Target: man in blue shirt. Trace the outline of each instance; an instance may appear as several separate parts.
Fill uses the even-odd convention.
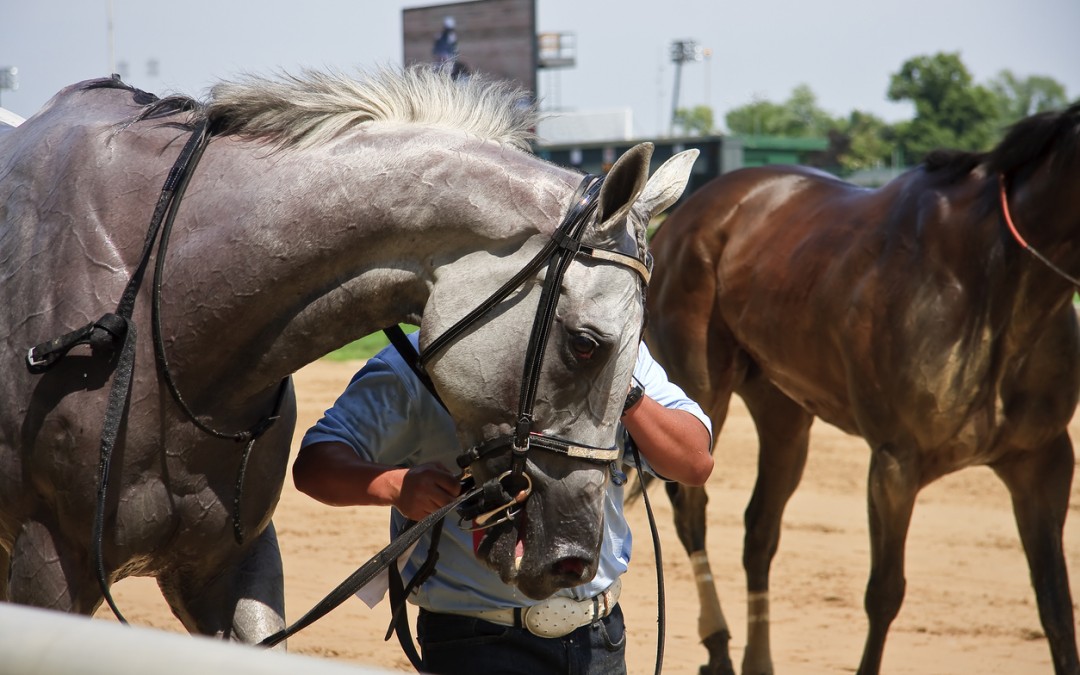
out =
[[[628,569],[632,537],[623,513],[623,481],[612,480],[607,488],[600,562],[594,580],[537,603],[504,582],[475,556],[472,533],[459,527],[456,518],[448,518],[440,541],[437,571],[409,599],[421,608],[416,627],[426,673],[625,673],[625,638],[618,598],[620,576]],[[459,478],[448,470],[460,453],[452,420],[392,346],[377,354],[358,372],[330,410],[306,434],[292,471],[296,488],[327,505],[392,505],[391,536],[397,536],[407,519],[419,520],[454,499],[460,492]],[[703,485],[712,471],[710,422],[701,409],[670,381],[642,342],[633,374],[645,393],[624,411],[621,424],[634,440],[649,472],[689,485]],[[402,571],[409,580],[427,556],[428,535],[420,540]]]

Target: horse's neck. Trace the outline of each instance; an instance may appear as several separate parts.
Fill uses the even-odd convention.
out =
[[[1075,160],[1068,174],[1062,175],[1060,167],[1054,168],[1047,161],[1039,169],[1009,190],[1007,199],[1000,204],[998,218],[1010,220],[1015,232],[1009,234],[1016,244],[1022,246],[1021,239],[1032,249],[1022,253],[1025,280],[1031,296],[1053,296],[1071,299],[1074,288],[1068,277],[1080,278],[1080,213],[1073,188],[1080,180],[1080,160]]]
[[[193,210],[197,221],[221,223],[231,230],[211,243],[192,247],[177,265],[191,265],[195,276],[210,279],[202,270],[230,270],[228,285],[193,297],[213,297],[215,310],[187,340],[178,340],[177,350],[192,349],[204,364],[210,346],[218,367],[234,381],[255,378],[250,386],[256,390],[350,341],[394,323],[419,321],[439,267],[476,251],[512,252],[541,229],[554,227],[564,206],[573,175],[529,155],[445,132],[413,141],[403,129],[366,139],[361,150],[344,146],[280,153],[252,171],[252,150],[239,143],[223,143],[228,149],[204,160],[202,171],[211,176],[232,176],[226,190],[243,202],[236,207],[225,204],[219,187],[192,185],[184,209]],[[199,194],[217,191],[217,199],[200,205]],[[239,215],[229,223],[221,216],[234,207]],[[225,249],[220,241],[235,241]]]
[[[1056,321],[1064,311],[1072,312],[1071,303],[1076,289],[1067,277],[1080,277],[1080,248],[1075,243],[1080,230],[1080,211],[1072,205],[1073,196],[1066,187],[1071,181],[1050,176],[1048,166],[1044,166],[1021,183],[1009,189],[1003,202],[997,175],[984,179],[993,183],[994,207],[988,219],[989,226],[998,233],[1005,251],[987,262],[989,277],[997,286],[987,290],[994,315],[992,323],[1002,326],[1013,344],[1030,344],[1046,333],[1048,321]]]

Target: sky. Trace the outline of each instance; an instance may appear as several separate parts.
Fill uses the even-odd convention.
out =
[[[810,86],[821,108],[838,117],[858,108],[893,122],[913,116],[911,104],[886,100],[889,78],[911,57],[957,51],[977,83],[985,83],[1006,68],[1021,76],[1049,76],[1064,85],[1070,100],[1080,99],[1080,0],[661,0],[537,0],[537,30],[576,34],[576,67],[543,72],[537,80],[542,110],[603,111],[630,108],[636,138],[663,136],[670,126],[675,68],[668,54],[672,41],[690,39],[711,51],[710,59],[682,66],[679,106],[710,105],[720,128],[726,111],[759,99],[783,103],[800,83]],[[183,0],[0,0],[0,67],[17,67],[18,90],[0,90],[0,106],[28,118],[62,87],[81,80],[104,76],[127,63],[126,82],[158,94],[180,93],[202,98],[214,82],[247,73],[267,74],[313,67],[349,72],[402,63],[402,9],[443,4],[435,0],[248,0]]]

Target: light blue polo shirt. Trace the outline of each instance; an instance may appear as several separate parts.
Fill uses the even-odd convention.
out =
[[[419,380],[392,345],[370,359],[354,377],[336,402],[304,436],[302,446],[328,441],[344,442],[367,461],[398,466],[412,466],[428,462],[440,462],[452,471],[456,470],[456,459],[461,453],[452,419]],[[536,602],[501,581],[497,574],[474,556],[472,533],[459,527],[458,515],[452,511],[445,520],[436,571],[409,600],[433,612],[469,611],[531,605]],[[609,480],[604,507],[604,531],[597,574],[590,583],[556,593],[581,599],[598,595],[627,570],[631,555],[632,535],[623,513],[623,486]],[[700,407],[668,379],[662,367],[654,361],[645,344],[641,342],[634,373],[649,397],[669,408],[685,410],[695,415],[711,431],[711,423]],[[407,582],[426,558],[430,537],[429,532],[420,539],[401,575]],[[391,537],[396,536],[407,520],[395,509],[391,510]],[[408,336],[416,346],[417,333]]]

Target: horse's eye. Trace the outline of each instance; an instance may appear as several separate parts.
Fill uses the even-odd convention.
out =
[[[592,358],[598,346],[598,342],[589,335],[582,333],[576,333],[571,336],[570,341],[570,346],[575,355],[580,359],[587,360]]]

